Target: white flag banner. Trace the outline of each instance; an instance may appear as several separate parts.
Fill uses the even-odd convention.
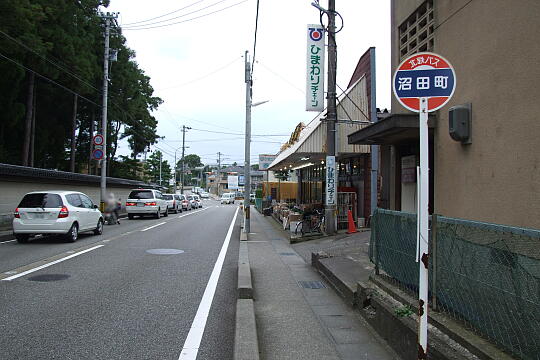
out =
[[[327,156],[326,159],[326,205],[337,205],[337,187],[338,183],[335,156]]]
[[[324,108],[324,73],[325,51],[325,40],[323,27],[319,24],[312,24],[307,26],[307,51],[306,104],[306,110],[321,112]]]

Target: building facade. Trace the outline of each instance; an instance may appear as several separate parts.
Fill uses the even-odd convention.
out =
[[[453,97],[446,106],[435,112],[430,120],[430,211],[447,216],[524,227],[540,228],[540,155],[536,150],[540,125],[536,118],[540,108],[538,82],[540,71],[536,65],[540,54],[540,43],[535,35],[540,33],[540,2],[533,0],[508,1],[504,0],[458,0],[450,1],[392,0],[391,32],[392,50],[392,74],[403,59],[417,52],[428,51],[437,53],[449,60],[455,69],[457,84]],[[380,199],[379,207],[412,212],[416,212],[416,178],[413,170],[418,162],[418,127],[414,120],[418,116],[404,108],[392,96],[392,115],[350,136],[349,141],[356,144],[377,143],[381,145]],[[449,108],[458,105],[466,105],[471,107],[472,143],[466,144],[453,140],[449,134]]]

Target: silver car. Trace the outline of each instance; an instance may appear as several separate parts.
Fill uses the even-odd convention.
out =
[[[179,212],[182,212],[182,206],[180,196],[176,194],[163,194],[164,199],[167,201],[168,206],[168,210],[176,214]]]
[[[152,189],[134,189],[130,193],[126,202],[126,208],[129,219],[133,219],[136,215],[140,216],[151,215],[158,219],[159,219],[161,215],[168,216],[168,207],[167,202],[160,191]]]

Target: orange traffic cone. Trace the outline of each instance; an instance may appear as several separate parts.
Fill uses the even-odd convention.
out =
[[[349,234],[356,233],[357,231],[353,218],[351,210],[348,210],[348,229],[347,234]]]

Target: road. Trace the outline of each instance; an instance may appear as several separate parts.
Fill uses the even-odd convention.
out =
[[[102,236],[82,235],[76,243],[65,243],[59,238],[40,238],[23,245],[9,241],[0,245],[0,359],[232,359],[233,354],[239,227],[236,205],[221,205],[215,200],[206,200],[202,209],[170,215],[166,218],[125,220],[119,225],[106,226]],[[182,250],[174,254],[161,254],[171,250]]]

